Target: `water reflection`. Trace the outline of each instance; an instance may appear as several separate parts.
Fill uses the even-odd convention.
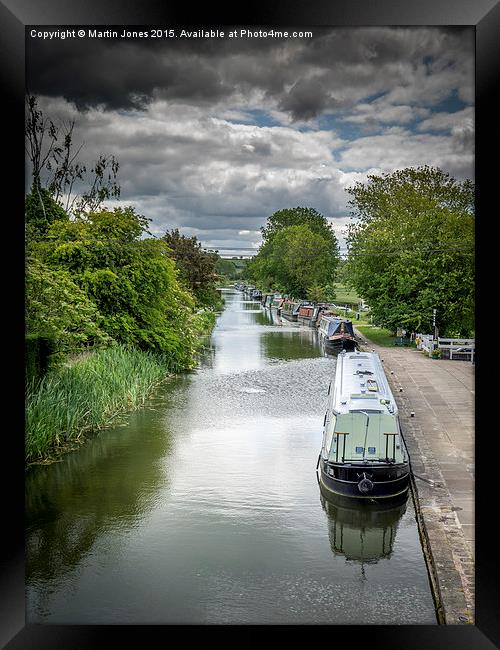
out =
[[[46,579],[59,578],[77,566],[92,548],[97,538],[107,532],[134,527],[153,505],[159,489],[168,484],[169,477],[165,475],[159,459],[171,452],[171,439],[160,420],[148,409],[131,414],[127,425],[94,437],[76,452],[65,455],[59,463],[31,468],[26,477],[26,575],[28,583],[42,577]],[[157,435],[161,427],[164,435]]]
[[[302,329],[293,329],[287,330],[283,329],[282,331],[265,333],[261,336],[261,340],[263,355],[270,359],[286,360],[289,359],[305,359],[323,356],[317,344],[317,333],[313,331]]]
[[[261,314],[257,318],[257,322],[262,325],[268,325],[270,324],[280,326],[284,326],[288,322],[283,320],[276,310],[273,310],[266,308],[265,309],[261,307]]]
[[[334,554],[344,556],[347,560],[359,563],[363,574],[364,565],[377,563],[381,559],[387,559],[391,557],[394,547],[398,525],[406,510],[407,504],[407,499],[394,505],[372,504],[349,504],[346,499],[336,501],[333,497],[326,498],[322,493],[320,499],[323,507],[328,516],[328,534],[331,547]]]

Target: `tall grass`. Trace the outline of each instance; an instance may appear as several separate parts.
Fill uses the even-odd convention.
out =
[[[27,389],[26,410],[26,459],[28,463],[49,458],[86,434],[111,425],[116,422],[118,417],[141,406],[159,383],[173,370],[169,365],[168,359],[151,353],[119,346],[97,351],[66,366],[50,372],[37,384],[30,384]]]

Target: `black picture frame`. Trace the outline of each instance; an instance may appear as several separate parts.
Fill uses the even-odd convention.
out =
[[[490,372],[497,368],[498,352],[494,350],[494,323],[485,316],[485,308],[494,297],[487,281],[496,268],[494,247],[498,240],[498,218],[495,209],[497,164],[494,164],[499,143],[499,118],[493,98],[497,86],[500,66],[500,5],[497,0],[421,0],[418,3],[398,2],[397,0],[345,0],[343,2],[280,0],[268,4],[247,3],[238,8],[222,9],[211,4],[192,6],[167,5],[160,0],[88,0],[85,2],[63,2],[62,0],[0,0],[0,62],[3,96],[3,159],[8,163],[3,175],[4,258],[9,263],[4,270],[4,323],[8,328],[3,343],[7,353],[8,396],[3,407],[14,415],[4,427],[3,483],[3,541],[1,580],[2,610],[0,623],[0,644],[8,648],[98,648],[121,637],[133,644],[151,645],[159,635],[164,642],[172,641],[170,626],[51,626],[51,625],[25,625],[24,583],[24,380],[21,360],[24,354],[24,71],[25,25],[154,25],[183,26],[219,26],[228,24],[314,27],[312,26],[463,25],[476,27],[476,209],[478,218],[477,240],[480,254],[477,256],[476,441],[476,624],[455,626],[314,626],[307,634],[320,630],[325,643],[338,642],[338,634],[357,647],[484,649],[500,647],[500,589],[497,588],[498,574],[493,516],[496,503],[496,474],[498,471],[485,447],[485,441],[494,446],[499,428],[494,413],[491,417],[482,410],[488,401],[481,397],[483,390],[491,390]],[[219,629],[219,626],[195,626],[192,630],[206,634]],[[277,630],[279,634],[296,633],[292,626]],[[245,638],[262,628],[256,625],[245,631]],[[223,626],[223,631],[241,632],[238,626]]]

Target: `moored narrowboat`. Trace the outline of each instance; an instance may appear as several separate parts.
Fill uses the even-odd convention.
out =
[[[364,352],[343,352],[338,355],[334,381],[330,384],[327,410],[325,414],[322,448],[318,459],[320,486],[329,494],[363,500],[382,501],[404,497],[408,492],[410,477],[410,463],[399,420],[397,406],[377,354]]]
[[[281,313],[282,317],[288,320],[293,322],[297,322],[298,316],[298,312],[301,304],[301,302],[294,301],[287,299],[285,299],[281,307]]]
[[[256,288],[252,285],[247,285],[244,289],[244,291],[246,298],[251,298],[253,290]]]
[[[281,308],[284,301],[284,298],[279,294],[275,294],[273,297],[271,304],[271,310],[275,310],[279,312],[281,312]]]
[[[328,305],[325,303],[317,303],[305,302],[300,305],[297,319],[300,324],[305,325],[311,327],[316,327],[318,319],[324,310],[328,308]]]
[[[353,325],[351,320],[342,318],[327,312],[322,314],[319,319],[318,327],[318,331],[327,350],[354,350],[358,347],[358,343],[354,333]]]
[[[273,294],[263,294],[261,300],[261,306],[264,308],[270,308],[273,297]]]

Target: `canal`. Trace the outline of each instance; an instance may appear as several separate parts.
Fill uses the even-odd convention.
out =
[[[26,585],[27,623],[74,624],[166,624],[170,623],[247,624],[437,624],[411,497],[400,507],[381,510],[338,507],[322,500],[315,471],[321,443],[328,384],[335,367],[335,357],[325,357],[313,331],[285,322],[281,324],[237,291],[224,291],[226,303],[199,368],[167,382],[144,409],[128,417],[127,425],[103,431],[53,465],[31,467],[26,478]]]

